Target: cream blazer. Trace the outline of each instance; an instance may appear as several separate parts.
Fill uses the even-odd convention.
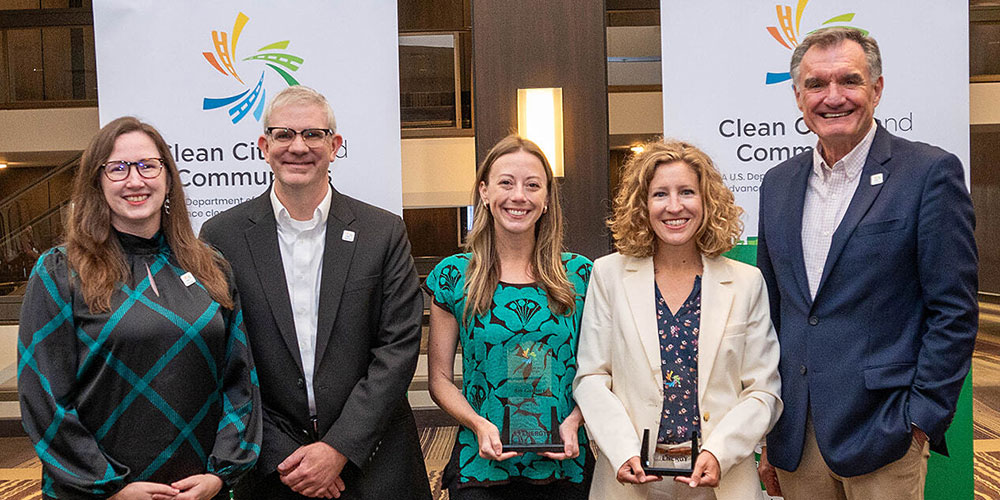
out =
[[[595,261],[584,308],[578,352],[578,370],[574,382],[574,396],[582,411],[597,459],[590,499],[647,499],[648,485],[621,485],[616,479],[617,470],[631,457],[639,455],[643,428],[655,435],[659,427],[664,395],[654,289],[653,258],[634,258],[615,253]],[[701,419],[702,449],[711,451],[720,463],[722,475],[715,492],[718,500],[761,498],[761,492],[752,455],[756,445],[775,423],[781,412],[778,341],[770,319],[768,295],[760,272],[754,267],[723,257],[703,258],[703,269],[698,361],[698,401]]]

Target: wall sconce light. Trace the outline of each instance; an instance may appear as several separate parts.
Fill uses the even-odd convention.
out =
[[[0,163],[0,169],[4,169],[7,168],[7,164],[5,163]]]
[[[517,94],[518,124],[518,134],[534,142],[542,149],[550,163],[554,176],[563,178],[564,170],[563,121],[562,108],[562,88],[532,88],[530,89],[518,89]]]
[[[635,145],[637,146],[632,146],[630,149],[632,153],[638,154],[642,153],[644,150],[644,146],[640,145]]]

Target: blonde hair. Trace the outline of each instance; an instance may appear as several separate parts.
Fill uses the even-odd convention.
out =
[[[526,152],[538,158],[545,172],[548,197],[548,210],[542,214],[535,225],[535,245],[531,263],[532,275],[548,296],[550,309],[556,314],[569,315],[575,310],[575,291],[567,278],[562,259],[563,217],[560,204],[558,190],[545,155],[534,142],[515,135],[509,135],[492,147],[478,169],[473,192],[474,219],[472,229],[468,235],[465,250],[471,253],[466,273],[465,286],[466,299],[462,319],[467,325],[472,317],[486,313],[490,307],[492,298],[500,279],[500,262],[496,244],[496,235],[493,218],[488,207],[484,206],[479,187],[483,183],[488,184],[490,171],[495,162],[502,156],[520,151]]]
[[[735,204],[733,194],[725,185],[720,174],[709,157],[693,145],[681,141],[667,140],[645,144],[642,152],[636,154],[623,166],[621,183],[613,204],[613,216],[606,222],[613,234],[616,249],[622,254],[635,257],[647,257],[654,254],[656,238],[649,221],[648,197],[649,185],[658,166],[676,162],[683,162],[695,172],[698,178],[704,212],[702,221],[695,236],[698,252],[710,257],[717,256],[731,249],[739,239],[744,226],[740,219],[743,209]]]

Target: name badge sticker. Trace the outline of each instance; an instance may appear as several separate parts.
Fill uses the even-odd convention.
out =
[[[197,279],[189,272],[187,272],[180,277],[180,279],[184,285],[189,287],[195,283]]]
[[[342,235],[342,239],[343,241],[352,242],[355,240],[355,232],[350,230],[344,230],[343,234]]]

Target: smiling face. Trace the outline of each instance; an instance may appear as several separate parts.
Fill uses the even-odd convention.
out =
[[[680,160],[658,165],[649,184],[647,205],[649,222],[657,238],[656,246],[661,247],[665,245],[680,250],[696,250],[696,235],[702,223],[704,210],[698,176],[690,166]]]
[[[280,193],[287,192],[321,190],[324,194],[328,180],[328,169],[343,141],[342,137],[337,134],[326,138],[319,147],[307,147],[300,133],[287,145],[279,144],[262,134],[258,140],[258,145],[275,174],[275,187]],[[317,104],[306,102],[291,102],[273,110],[269,117],[268,127],[284,127],[299,131],[312,128],[325,129],[329,127],[328,118],[325,110]]]
[[[874,111],[879,102],[883,86],[883,78],[871,79],[864,51],[857,42],[846,40],[837,45],[824,47],[814,46],[805,53],[799,67],[799,79],[794,88],[797,104],[809,129],[816,133],[822,146],[824,158],[831,165],[851,151],[865,136],[872,124]]]
[[[110,218],[112,226],[119,231],[147,238],[152,237],[160,229],[161,217],[161,208],[168,192],[166,165],[160,172],[158,176],[152,179],[147,179],[140,176],[136,168],[132,165],[126,179],[119,181],[112,181],[104,174],[103,167],[99,173],[103,192],[110,209]],[[162,156],[152,139],[143,131],[133,131],[119,136],[115,141],[113,150],[106,161],[126,161],[133,162],[147,158],[156,158]]]
[[[490,168],[487,181],[479,183],[480,197],[487,203],[494,220],[494,228],[498,236],[523,235],[528,232],[533,236],[536,223],[542,215],[548,202],[547,178],[542,162],[534,155],[523,150],[519,150],[499,157]]]

